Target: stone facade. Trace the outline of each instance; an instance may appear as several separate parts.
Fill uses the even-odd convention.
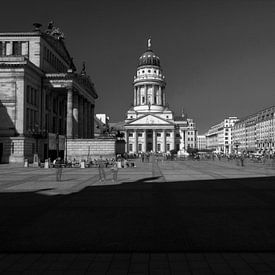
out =
[[[232,129],[234,125],[238,120],[238,118],[236,117],[228,117],[221,122],[211,127],[206,134],[206,139],[207,149],[210,149],[218,153],[231,154],[233,151],[233,146],[234,148],[232,137]]]
[[[99,158],[101,156],[104,158],[115,158],[117,153],[124,153],[120,152],[121,142],[116,140],[115,138],[105,138],[103,139],[97,138],[93,139],[67,139],[67,146],[66,144],[67,152],[67,159],[70,160],[76,159],[77,160],[91,160]],[[123,142],[122,146],[124,146]]]
[[[275,106],[271,106],[273,107],[266,108],[258,112],[241,119],[235,124],[232,130],[233,143],[237,145],[239,151],[262,151],[275,152]]]
[[[80,74],[77,73],[71,57],[65,45],[63,34],[50,23],[47,30],[42,31],[38,26],[33,32],[15,33],[0,33],[0,162],[21,162],[26,158],[32,161],[34,153],[38,153],[41,160],[50,157],[54,158],[57,154],[64,155],[64,149],[61,150],[50,148],[49,135],[56,135],[56,142],[59,136],[71,138],[94,138],[94,107],[97,96],[94,85],[86,74],[84,65]]]

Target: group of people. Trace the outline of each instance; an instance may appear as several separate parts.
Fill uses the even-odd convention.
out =
[[[106,173],[104,169],[104,168],[108,167],[106,165],[106,160],[103,159],[101,155],[100,158],[96,161],[98,169],[99,175],[99,180],[100,182],[104,182],[106,179]],[[62,175],[62,170],[64,163],[60,156],[53,161],[53,166],[55,167],[56,171],[56,181],[61,181]],[[117,182],[118,168],[118,163],[117,163],[114,158],[111,163],[108,164],[111,164],[112,181],[115,183]]]

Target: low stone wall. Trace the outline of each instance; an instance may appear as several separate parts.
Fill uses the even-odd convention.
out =
[[[104,138],[106,139],[67,139],[67,143],[66,148],[67,150],[66,155],[68,160],[74,160],[72,159],[81,160],[86,160],[98,158],[101,154],[104,158],[111,158],[115,157],[116,153],[116,139],[108,138]]]

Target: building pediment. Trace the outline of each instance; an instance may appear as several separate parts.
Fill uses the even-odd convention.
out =
[[[135,125],[169,125],[173,125],[173,123],[164,119],[161,118],[154,115],[149,114],[144,116],[143,116],[128,122],[126,125],[132,126]]]

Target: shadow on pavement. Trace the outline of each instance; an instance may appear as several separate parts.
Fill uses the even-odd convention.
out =
[[[117,185],[87,187],[79,192],[67,195],[45,196],[34,192],[22,193],[0,193],[0,252],[94,252],[98,251],[111,252],[130,252],[134,251],[145,252],[181,252],[262,251],[275,251],[275,177],[175,182],[160,182],[157,177],[143,179],[133,183],[125,183]]]

